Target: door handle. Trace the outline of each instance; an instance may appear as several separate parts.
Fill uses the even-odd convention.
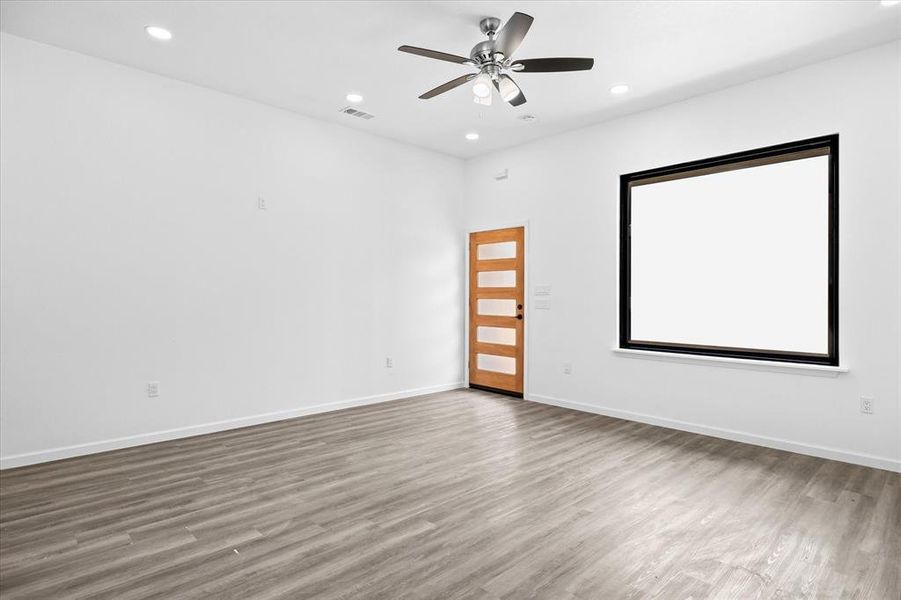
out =
[[[518,320],[522,320],[523,319],[523,315],[521,314],[517,314],[516,317]]]

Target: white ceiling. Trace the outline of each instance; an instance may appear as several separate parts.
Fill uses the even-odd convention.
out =
[[[718,89],[898,38],[901,7],[883,8],[877,0],[825,1],[774,1],[432,2],[339,2],[199,1],[87,2],[71,1],[51,2],[4,1],[0,6],[0,29],[8,33],[88,54],[457,156],[469,157],[595,122]],[[467,85],[431,100],[418,100],[418,94],[468,71],[466,67],[396,52],[397,45],[409,44],[467,56],[473,44],[485,39],[477,27],[480,17],[496,16],[504,20],[517,9],[536,18],[516,57],[583,56],[597,59],[592,72],[515,74],[529,102],[516,109],[497,100],[489,109],[474,104]],[[339,113],[350,90],[366,96],[360,108],[377,116],[367,121]],[[169,43],[152,40],[142,30],[148,23],[167,27],[175,36]],[[624,96],[610,96],[610,85],[627,82],[633,91]],[[482,137],[477,143],[464,140],[467,131],[477,131]],[[538,116],[531,124],[516,118],[524,113]]]

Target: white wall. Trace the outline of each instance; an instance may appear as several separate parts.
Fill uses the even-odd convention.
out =
[[[551,311],[527,310],[529,345],[527,381],[531,398],[895,469],[901,465],[899,389],[901,358],[901,260],[899,198],[899,46],[884,46],[477,159],[460,161],[175,81],[2,34],[0,50],[0,466],[5,467],[456,385],[461,378],[464,229],[496,227],[529,220],[529,282],[553,285]],[[834,132],[841,134],[841,355],[850,372],[834,378],[630,359],[611,353],[616,333],[618,174]],[[876,397],[876,415],[859,414],[858,396]],[[161,381],[161,398],[145,398],[146,381]],[[511,177],[498,183],[492,176],[506,167]],[[255,207],[258,195],[268,198],[268,211]],[[573,362],[573,375],[562,374],[562,362]],[[394,357],[395,369],[383,368],[386,355]]]
[[[529,220],[529,275],[532,285],[552,285],[551,310],[528,310],[529,337],[527,375],[533,399],[890,468],[901,467],[899,432],[899,214],[899,46],[891,44],[472,160],[466,163],[466,216],[469,228],[485,228]],[[850,371],[835,378],[626,358],[611,351],[617,340],[618,198],[620,174],[832,133],[840,133],[840,355]],[[858,412],[860,395],[875,396],[875,414],[869,417]],[[508,180],[495,181],[492,175],[509,168]],[[573,375],[562,374],[562,362],[573,362]]]
[[[461,161],[172,80],[3,34],[0,50],[0,175],[0,308],[0,453],[4,467],[340,406],[332,403],[364,398],[381,399],[454,385],[461,380],[463,246],[459,212],[464,173]],[[144,384],[159,380],[162,396],[148,400]],[[256,208],[259,194],[268,199],[268,211]],[[390,354],[395,368],[384,368]]]

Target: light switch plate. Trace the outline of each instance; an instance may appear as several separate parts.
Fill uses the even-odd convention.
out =
[[[534,296],[547,296],[551,294],[551,285],[535,285],[534,288]]]
[[[542,310],[550,310],[550,298],[544,297],[539,297],[534,300],[533,305],[535,309]]]

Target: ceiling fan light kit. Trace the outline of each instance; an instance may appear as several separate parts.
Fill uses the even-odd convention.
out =
[[[491,95],[491,78],[486,72],[482,72],[474,79],[473,92],[477,97],[483,98]]]
[[[523,92],[507,72],[519,73],[583,71],[592,69],[594,60],[590,58],[546,58],[514,60],[512,56],[521,44],[533,21],[533,17],[516,11],[502,29],[500,19],[493,17],[482,18],[479,29],[489,38],[472,47],[469,58],[428,49],[404,45],[399,47],[399,51],[430,58],[477,68],[479,72],[464,75],[421,94],[420,99],[429,99],[472,81],[474,100],[477,104],[490,106],[492,85],[503,100],[513,106],[519,106],[527,102]]]
[[[504,75],[498,79],[498,91],[504,101],[510,102],[522,92],[520,90],[509,76]]]

